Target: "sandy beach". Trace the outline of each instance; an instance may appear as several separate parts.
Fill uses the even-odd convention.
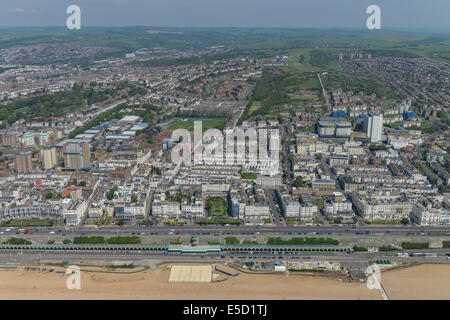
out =
[[[351,299],[378,300],[383,298],[377,290],[369,290],[364,283],[346,283],[333,279],[300,275],[241,274],[222,282],[202,283],[168,283],[169,270],[156,271],[146,270],[142,272],[131,274],[82,272],[81,283],[81,290],[68,290],[65,285],[68,276],[54,273],[25,270],[22,265],[18,270],[0,270],[0,299],[153,299],[247,299],[265,300],[270,299]],[[382,282],[391,299],[450,299],[450,265],[424,265],[410,268],[386,272],[382,273]],[[88,268],[93,271],[99,268]],[[415,287],[421,290],[410,290]]]
[[[450,265],[434,264],[429,264],[427,265],[422,265],[396,270],[386,272],[382,274],[381,280],[384,287],[388,294],[390,299],[402,299],[406,300],[411,299],[417,299],[421,300],[425,299],[442,300],[450,300]]]

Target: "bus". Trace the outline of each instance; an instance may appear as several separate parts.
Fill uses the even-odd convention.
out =
[[[21,228],[23,229],[19,229],[19,232],[22,234],[28,234],[28,231],[30,231],[26,228]]]

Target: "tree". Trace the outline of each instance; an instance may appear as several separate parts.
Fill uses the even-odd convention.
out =
[[[401,221],[401,222],[404,226],[405,225],[411,224],[410,223],[409,219],[405,217],[406,218],[402,218]]]
[[[151,168],[151,174],[154,174],[161,175],[161,171],[160,168],[153,166]]]
[[[115,192],[119,189],[117,188],[119,187],[115,186],[109,190],[107,194],[107,198],[108,200],[112,200],[114,197]]]
[[[301,176],[299,176],[295,178],[294,183],[295,187],[305,187],[306,185],[306,184],[303,180]]]
[[[123,226],[125,222],[124,223],[124,219],[120,219],[117,224],[120,226]]]
[[[320,161],[321,159],[322,161],[323,155],[322,154],[317,154],[315,158]]]

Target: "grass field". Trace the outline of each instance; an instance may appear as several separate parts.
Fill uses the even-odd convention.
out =
[[[100,219],[98,223],[102,225],[107,225],[111,223],[113,216],[107,216],[105,217]]]
[[[226,202],[225,199],[218,197],[208,198],[207,205],[208,215],[211,216],[226,216],[227,214]]]
[[[53,221],[41,220],[23,220],[21,221],[10,221],[6,222],[1,225],[3,227],[31,227],[44,226],[49,227],[53,225]]]
[[[280,113],[289,111],[282,105],[292,103],[299,105],[309,106],[313,104],[318,104],[321,102],[320,98],[301,95],[297,94],[299,90],[318,90],[321,88],[316,72],[300,72],[297,67],[295,72],[290,71],[286,71],[286,67],[279,70],[265,70],[261,78],[257,83],[252,100],[242,118],[244,120],[253,118],[258,115],[265,119],[276,119]]]
[[[202,130],[205,131],[209,129],[214,128],[221,130],[223,129],[226,123],[227,119],[225,118],[212,118],[214,119],[202,120]],[[179,120],[167,126],[169,130],[172,130],[181,129],[185,129],[189,131],[194,131],[194,120]]]
[[[257,178],[257,174],[253,173],[242,172],[241,174],[241,178],[244,179],[255,180]]]
[[[304,29],[305,33],[301,38],[295,37],[248,44],[242,47],[248,50],[262,51],[267,55],[288,55],[287,66],[272,68],[265,68],[262,76],[257,83],[252,99],[240,120],[253,120],[257,118],[266,119],[277,118],[280,113],[290,112],[289,105],[302,107],[308,110],[312,107],[324,103],[321,94],[313,98],[300,95],[298,90],[313,90],[321,92],[321,87],[317,77],[318,73],[327,72],[322,78],[326,89],[334,88],[357,93],[362,92],[366,95],[375,93],[378,98],[386,97],[381,108],[385,109],[393,107],[403,96],[388,84],[378,79],[376,74],[353,74],[344,72],[339,68],[334,55],[341,52],[348,53],[357,51],[363,53],[370,53],[375,56],[387,56],[408,57],[421,56],[448,62],[450,61],[450,38],[448,34],[436,35],[430,35],[384,31],[377,34],[364,32],[311,30],[309,35]],[[423,128],[429,132],[435,130],[424,123]],[[318,45],[311,49],[313,43]],[[327,46],[319,45],[326,42]]]
[[[249,109],[249,112],[252,113],[258,110],[261,106],[261,102],[259,101],[253,101],[252,104]]]
[[[294,49],[289,51],[288,56],[288,65],[285,69],[296,72],[316,72],[335,70],[340,70],[335,60],[331,54],[331,51],[324,49],[311,49],[301,48],[299,49]]]

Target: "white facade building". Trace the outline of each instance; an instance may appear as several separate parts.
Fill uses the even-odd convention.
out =
[[[307,204],[302,204],[300,208],[299,217],[301,219],[309,219],[313,218],[313,216],[317,214],[318,210],[318,206],[311,203],[305,203]]]
[[[353,216],[352,203],[349,201],[345,199],[338,201],[332,201],[332,202],[325,205],[325,212],[327,216]]]
[[[381,137],[383,130],[383,115],[370,114],[368,115],[364,115],[363,129],[367,134],[367,135],[370,140],[370,142],[377,142],[381,141]]]
[[[436,227],[439,226],[450,226],[450,210],[444,209],[426,208],[417,203],[412,209],[410,217],[413,222],[419,225],[424,226]]]
[[[70,226],[74,226],[78,225],[81,221],[81,220],[87,209],[88,205],[87,201],[85,201],[81,199],[71,203],[69,206],[64,209],[64,216],[66,224],[66,225]]]

